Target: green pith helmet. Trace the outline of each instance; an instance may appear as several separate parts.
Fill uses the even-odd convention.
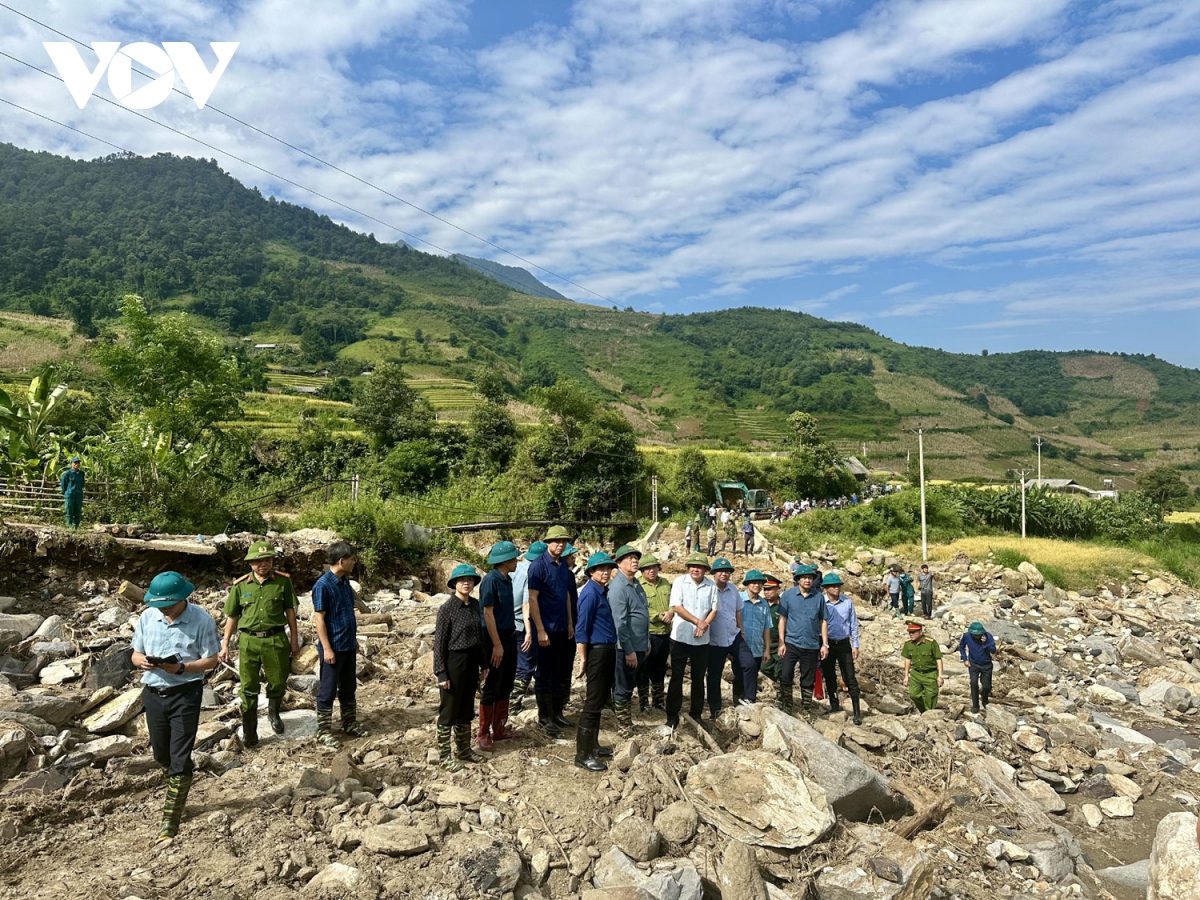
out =
[[[571,533],[564,526],[552,526],[547,532],[543,540],[547,542],[558,540],[571,540]]]
[[[607,552],[601,551],[592,554],[588,559],[586,567],[586,571],[590,574],[595,568],[603,566],[615,566],[616,564],[613,558]]]
[[[972,622],[968,629],[969,633],[976,636],[982,636],[986,634],[986,630],[982,623],[978,622]]]
[[[617,561],[619,561],[624,557],[631,555],[636,555],[641,559],[642,555],[641,551],[636,548],[626,544],[616,550],[612,558]]]
[[[500,541],[493,545],[489,553],[487,560],[487,565],[497,565],[508,561],[517,559],[520,553],[515,544],[509,541]]]
[[[752,569],[743,577],[743,584],[747,584],[756,582],[765,584],[766,580],[766,576],[760,571],[756,569]]]
[[[454,590],[455,582],[462,578],[472,578],[477,585],[482,579],[479,573],[473,566],[464,563],[457,566],[452,572],[447,582],[449,589]]]
[[[156,576],[151,582],[143,597],[143,602],[148,606],[156,608],[168,608],[188,599],[194,590],[194,586],[181,575],[173,571],[166,571]]]
[[[542,541],[537,541],[530,545],[524,556],[525,560],[529,562],[535,561],[543,555],[547,549],[546,543]]]
[[[640,565],[640,569],[644,570],[650,567],[661,567],[661,563],[655,555],[651,553],[647,553],[641,557],[639,561]]]
[[[270,558],[271,559],[275,558],[277,554],[274,546],[269,541],[256,541],[251,544],[245,556],[245,561],[251,561]]]
[[[686,559],[685,564],[687,567],[700,566],[707,570],[711,569],[711,565],[706,555],[701,552],[693,552]]]
[[[833,585],[840,586],[844,584],[842,579],[836,572],[831,572],[824,576],[821,583],[823,587],[831,586]]]
[[[574,544],[568,543],[564,549],[562,556],[564,558],[571,556],[578,553],[578,548],[574,547]]]
[[[731,573],[735,570],[733,564],[727,559],[723,557],[720,557],[713,561],[710,571],[714,573],[722,571]]]
[[[794,574],[794,578],[798,579],[806,576],[811,577],[815,577],[820,573],[816,566],[809,564],[800,564],[797,568]]]

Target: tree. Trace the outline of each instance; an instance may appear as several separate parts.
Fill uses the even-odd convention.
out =
[[[505,404],[507,400],[507,394],[508,382],[493,368],[482,367],[475,371],[473,378],[476,390],[485,401],[490,404]]]
[[[332,346],[315,325],[308,325],[302,330],[300,343],[301,351],[306,361],[313,362],[321,362],[331,359],[336,355]]]
[[[1165,511],[1169,512],[1188,499],[1189,490],[1180,473],[1176,468],[1169,466],[1160,466],[1137,474],[1135,480],[1138,487],[1145,495]]]
[[[466,464],[469,471],[478,474],[498,474],[507,468],[515,455],[519,442],[519,434],[516,423],[506,406],[494,403],[486,403],[476,407],[472,412],[469,421],[469,435],[466,452]]]
[[[97,357],[120,396],[117,401],[131,411],[144,414],[146,422],[154,433],[173,435],[187,441],[194,441],[220,421],[238,417],[244,393],[243,381],[238,365],[221,340],[192,326],[184,315],[150,317],[142,298],[128,294],[121,303],[123,338],[111,339],[96,350]]]
[[[706,455],[698,448],[686,447],[676,455],[672,473],[671,486],[677,500],[685,510],[698,508],[711,494],[711,479]]]
[[[788,441],[790,451],[789,480],[792,488],[800,496],[823,498],[848,494],[855,488],[854,479],[846,469],[836,448],[825,440],[812,416],[802,412],[794,412],[788,418],[790,430]]]
[[[434,421],[434,414],[428,403],[406,384],[402,367],[395,363],[381,363],[356,391],[352,416],[367,434],[374,450],[387,449],[403,442],[427,437]]]
[[[349,378],[342,376],[335,378],[330,382],[318,388],[317,396],[321,399],[339,402],[350,403],[354,401],[354,386]]]

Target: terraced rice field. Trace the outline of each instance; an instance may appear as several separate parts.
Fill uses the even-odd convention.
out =
[[[406,383],[424,397],[436,411],[451,410],[470,410],[481,404],[482,400],[476,393],[474,387],[470,382],[446,378],[416,378],[406,379]]]

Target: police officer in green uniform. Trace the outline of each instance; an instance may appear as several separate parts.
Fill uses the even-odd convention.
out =
[[[235,629],[239,631],[239,675],[244,746],[253,747],[258,743],[257,722],[261,670],[267,681],[268,721],[275,734],[284,734],[284,724],[280,716],[280,708],[286,690],[291,658],[300,652],[296,617],[297,597],[290,577],[285,573],[274,570],[275,548],[267,541],[258,541],[251,545],[245,558],[250,564],[252,571],[235,582],[231,588],[224,609],[226,621],[219,657],[222,662],[228,661],[230,639]]]
[[[936,708],[940,689],[944,682],[942,652],[938,642],[925,636],[922,626],[916,622],[910,622],[907,626],[909,640],[903,645],[901,653],[904,667],[903,676],[907,683],[909,696],[919,713]]]

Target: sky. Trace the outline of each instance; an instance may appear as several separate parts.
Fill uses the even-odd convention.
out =
[[[1200,368],[1200,4],[1192,0],[575,0],[348,0],[192,0],[188,3],[0,0],[0,52],[53,72],[43,40],[64,40],[45,25],[84,42],[191,41],[211,69],[216,59],[209,41],[240,42],[203,111],[181,93],[138,115],[115,103],[107,78],[81,111],[62,83],[0,55],[0,97],[142,155],[163,152],[215,158],[239,180],[387,240],[523,265],[552,287],[577,300],[672,314],[749,305],[777,307],[861,323],[897,341],[973,353],[1038,348],[1146,352]],[[105,155],[113,148],[0,103],[0,140],[78,157]],[[223,116],[220,110],[348,171],[357,181]],[[205,147],[155,123],[163,123],[212,145]],[[92,69],[98,57],[86,48],[79,57]]]

